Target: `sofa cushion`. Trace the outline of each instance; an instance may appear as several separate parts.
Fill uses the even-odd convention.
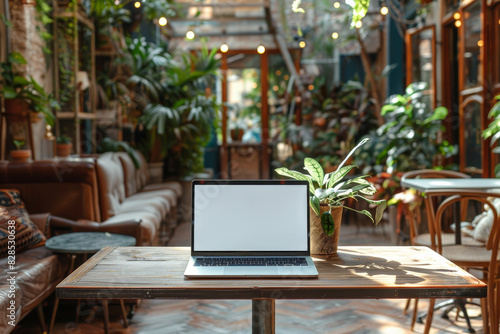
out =
[[[142,239],[144,245],[155,245],[155,240],[158,236],[157,233],[160,229],[161,221],[159,221],[155,215],[148,212],[140,211],[136,211],[134,212],[124,212],[116,215],[105,221],[108,222],[118,222],[139,219],[141,220]]]
[[[6,270],[2,270],[0,274],[0,310],[6,310],[11,305],[11,301],[13,301],[16,322],[21,319],[54,291],[56,285],[63,279],[68,267],[69,262],[63,257],[59,258],[44,246],[30,249],[16,256],[16,265],[15,284],[11,285],[15,281],[8,281],[13,275]],[[4,311],[3,315],[0,319],[0,333],[9,332],[12,328],[9,323],[10,319]],[[8,258],[2,258],[0,261],[0,268],[8,268]]]
[[[159,221],[165,220],[170,211],[170,205],[168,201],[160,197],[146,198],[132,197],[134,198],[126,198],[124,202],[120,206],[119,213],[128,212],[138,212],[145,211],[155,215]]]
[[[17,254],[30,248],[40,246],[44,244],[46,239],[34,223],[32,223],[25,208],[24,204],[21,200],[19,191],[12,189],[0,189],[0,257]],[[9,254],[9,249],[13,253]]]
[[[172,190],[166,189],[161,189],[163,190],[158,190],[152,191],[142,192],[134,194],[127,198],[128,199],[141,200],[148,200],[158,198],[165,200],[169,203],[169,207],[174,209],[177,205],[177,199],[176,195]]]
[[[142,192],[147,192],[161,190],[167,189],[173,191],[179,200],[182,196],[183,191],[181,183],[174,181],[169,181],[160,183],[153,184],[149,184],[145,186],[142,188]]]

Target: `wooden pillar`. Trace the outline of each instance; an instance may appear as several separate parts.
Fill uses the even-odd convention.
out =
[[[270,160],[268,148],[269,138],[269,125],[268,102],[268,95],[267,97],[268,89],[268,52],[266,52],[260,56],[261,74],[261,117],[262,139],[262,144],[261,159],[262,165],[261,174],[261,178],[268,179],[270,172],[269,168]]]
[[[224,179],[228,178],[228,168],[229,160],[227,142],[227,105],[226,107],[228,91],[227,90],[227,73],[228,69],[227,58],[227,53],[222,53],[221,65],[222,75],[221,91],[222,99],[222,145],[220,151],[220,178]]]

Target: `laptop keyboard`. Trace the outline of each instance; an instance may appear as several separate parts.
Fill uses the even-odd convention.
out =
[[[236,258],[233,257],[229,258],[196,258],[194,266],[307,266],[307,262],[306,258],[302,257],[284,258],[273,258],[269,257],[259,258],[250,257]]]

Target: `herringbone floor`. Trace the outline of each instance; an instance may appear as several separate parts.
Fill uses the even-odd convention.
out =
[[[409,328],[411,314],[405,315],[403,311],[406,300],[284,300],[276,302],[276,332],[289,334],[330,333],[340,334],[347,333],[412,333]],[[123,327],[118,305],[110,305],[110,333],[123,334],[192,333],[196,334],[215,333],[251,333],[251,302],[235,300],[221,301],[190,300],[182,301],[160,300],[142,300],[136,309],[127,329]],[[84,334],[103,333],[101,307],[94,301],[83,301],[80,322],[75,323],[75,301],[63,301],[59,308],[54,333],[67,333]],[[390,245],[388,226],[380,226],[375,229],[369,226],[359,227],[344,224],[341,230],[341,245]],[[462,333],[466,330],[465,321],[460,317],[456,319],[454,310],[450,315],[451,320],[440,319],[440,311],[435,315],[431,333]],[[28,334],[40,332],[36,312],[32,312],[18,327],[13,333],[18,334]],[[187,246],[190,241],[188,224],[180,224],[169,246]],[[477,333],[482,333],[482,322],[479,316],[471,320]],[[427,307],[427,301],[420,301],[419,308],[423,313]],[[49,302],[45,307],[47,322],[50,314],[51,306]],[[422,333],[423,324],[416,324],[414,331]],[[470,315],[477,315],[478,309],[470,309]]]

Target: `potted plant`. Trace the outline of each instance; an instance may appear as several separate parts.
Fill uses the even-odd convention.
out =
[[[386,200],[373,200],[367,197],[375,194],[376,190],[374,186],[366,179],[368,175],[355,176],[351,178],[347,177],[350,171],[357,166],[353,165],[344,166],[346,162],[356,150],[357,148],[366,143],[369,139],[363,139],[357,146],[352,149],[334,172],[325,174],[323,168],[317,161],[312,158],[307,157],[304,161],[304,168],[308,171],[308,175],[295,171],[289,170],[284,167],[275,169],[276,173],[298,180],[305,180],[309,182],[310,188],[310,203],[311,213],[310,217],[311,249],[311,254],[328,254],[335,255],[337,250],[341,218],[343,208],[363,214],[370,218],[376,224],[378,224],[387,205]],[[367,210],[360,211],[344,205],[344,201],[349,198],[358,199],[362,199],[377,207],[375,217]]]
[[[53,127],[54,125],[54,116],[51,109],[60,109],[59,105],[51,94],[47,94],[41,85],[31,76],[28,79],[18,73],[14,67],[24,65],[27,63],[25,59],[20,53],[13,52],[8,55],[8,61],[0,63],[1,71],[1,83],[0,94],[4,99],[5,108],[8,114],[15,114],[20,115],[28,110],[35,113],[42,113],[45,119],[46,123]]]
[[[13,161],[21,162],[25,162],[28,161],[31,155],[31,151],[27,149],[22,149],[22,148],[25,144],[25,140],[19,139],[14,139],[12,143],[16,146],[16,150],[12,150],[11,152],[11,156]]]
[[[57,156],[62,157],[68,157],[71,153],[72,149],[72,145],[71,138],[63,135],[57,137],[56,142],[56,152]]]

